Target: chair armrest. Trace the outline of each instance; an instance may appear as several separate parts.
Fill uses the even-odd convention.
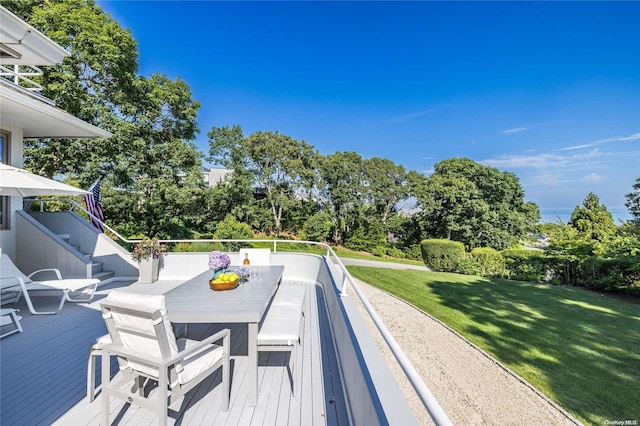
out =
[[[41,272],[50,271],[54,271],[56,275],[58,280],[61,280],[62,278],[61,274],[59,270],[55,268],[45,268],[47,269],[43,269],[37,270],[28,275],[29,278],[31,278],[36,274]]]
[[[210,336],[205,339],[200,341],[191,347],[180,352],[171,358],[167,359],[167,364],[170,365],[174,364],[195,353],[198,352],[208,345],[212,344],[212,343],[222,339],[222,346],[227,354],[229,350],[229,330],[230,329],[226,328],[218,332],[212,336]]]
[[[195,344],[191,347],[180,352],[174,356],[165,360],[164,361],[164,365],[169,366],[175,364],[179,362],[188,356],[199,351],[204,347],[212,343],[221,339],[223,340],[223,346],[225,353],[229,354],[229,345],[230,333],[229,329],[224,329],[219,332]]]
[[[223,339],[223,348],[228,355],[229,347],[230,330],[225,329],[201,341],[197,344],[187,350],[180,352],[174,356],[166,359],[162,359],[146,356],[142,356],[139,354],[125,349],[113,344],[105,345],[102,349],[104,353],[108,352],[118,356],[121,356],[143,364],[152,364],[160,368],[165,368],[173,365],[181,361],[189,355],[200,350],[210,344],[218,340]]]

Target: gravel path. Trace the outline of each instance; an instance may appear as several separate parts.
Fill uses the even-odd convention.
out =
[[[437,320],[409,304],[363,282],[357,281],[362,291],[392,334],[454,425],[573,425],[581,424],[556,404],[549,400],[525,381],[468,341]],[[360,306],[363,316],[372,330],[382,351],[421,424],[432,424],[431,419],[392,355],[363,306]],[[353,300],[359,300],[352,289]]]

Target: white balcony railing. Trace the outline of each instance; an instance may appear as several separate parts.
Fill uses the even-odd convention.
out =
[[[38,67],[31,65],[4,65],[0,64],[0,76],[29,91],[36,92],[41,92],[43,89],[42,85],[32,80],[31,77],[43,76],[43,71]]]

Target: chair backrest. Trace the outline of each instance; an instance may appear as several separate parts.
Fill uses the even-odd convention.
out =
[[[0,281],[0,288],[3,288],[18,285],[17,280],[10,280],[5,278],[20,277],[26,283],[32,282],[32,280],[19,270],[12,261],[7,254],[3,253],[1,256],[0,265],[0,278],[2,278]]]
[[[147,295],[118,291],[112,291],[105,300],[101,302],[103,314],[111,339],[113,343],[144,358],[150,360],[150,365],[140,360],[126,359],[126,366],[152,377],[158,377],[158,371],[151,360],[165,359],[178,353],[177,342],[167,314],[166,303],[164,295]]]
[[[241,265],[245,257],[246,253],[250,262],[250,266],[267,266],[271,264],[270,258],[271,256],[271,252],[269,248],[242,248],[239,252],[239,262]]]

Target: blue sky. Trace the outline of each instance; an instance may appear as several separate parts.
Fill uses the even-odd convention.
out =
[[[162,73],[172,78],[180,77],[191,86],[193,97],[200,102],[198,148],[208,153],[207,133],[212,126],[241,125],[246,135],[258,131],[275,130],[311,144],[324,155],[339,151],[356,151],[366,158],[383,156],[408,169],[428,174],[437,162],[454,157],[465,157],[518,175],[528,200],[536,203],[544,211],[574,209],[593,191],[617,218],[628,219],[625,200],[640,171],[640,2],[496,2],[285,2],[133,1],[100,0],[96,3],[132,33],[139,45],[140,74]]]

